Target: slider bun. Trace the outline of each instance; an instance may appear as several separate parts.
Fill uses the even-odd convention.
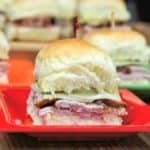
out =
[[[45,42],[56,39],[60,37],[60,32],[61,30],[59,26],[53,26],[49,28],[42,27],[34,28],[36,27],[21,26],[19,27],[15,25],[11,24],[9,26],[8,24],[7,31],[7,36],[10,41],[16,40],[23,41],[30,41]]]
[[[109,53],[115,61],[138,61],[142,63],[148,63],[148,59],[150,58],[150,50],[146,43],[146,41],[145,37],[141,34],[135,31],[127,29],[115,29],[105,28],[103,29],[98,29],[85,35],[83,38],[86,41],[92,44],[98,48],[102,49]]]
[[[39,42],[33,41],[35,42],[31,41],[9,41],[9,46],[10,44],[11,51],[28,51],[32,52],[30,51],[35,52],[33,51],[37,52],[38,51],[46,45],[49,43],[45,42]]]
[[[60,18],[64,19],[69,20],[74,16],[75,16],[76,0],[14,0],[13,3],[13,4],[9,12],[9,16],[10,20],[14,20],[27,18],[36,17],[53,17]]]
[[[38,77],[45,75],[48,73],[58,70],[63,68],[64,69],[74,64],[81,64],[85,62],[93,63],[92,64],[92,66],[96,65],[101,66],[107,68],[107,67],[110,68],[106,71],[114,73],[115,71],[112,63],[109,57],[106,56],[102,51],[98,51],[96,48],[84,41],[75,39],[65,39],[63,40],[57,40],[53,41],[47,46],[42,49],[38,54],[36,58],[36,66],[35,75]]]
[[[7,11],[8,7],[11,3],[11,0],[0,0],[0,11],[5,12]]]
[[[76,17],[76,0],[55,0],[55,2],[57,5],[57,9],[59,12],[58,11],[58,16],[56,17],[67,20],[71,20],[75,15]]]
[[[90,101],[93,100],[92,96],[89,96],[84,90],[88,91],[89,89],[92,93],[91,89],[95,89],[97,91],[93,99],[101,98],[119,99],[118,90],[118,80],[115,68],[109,56],[105,55],[102,51],[99,51],[93,46],[84,41],[75,39],[65,39],[63,40],[57,40],[52,42],[47,46],[41,50],[38,54],[36,58],[35,69],[35,77],[39,88],[42,93],[47,92],[45,93],[51,92],[52,95],[58,94],[55,92],[60,92],[62,91],[70,95],[63,95],[63,98],[70,98],[72,101],[74,97],[71,93],[76,90],[76,94],[82,90],[87,94],[78,96],[75,99],[85,101],[89,99]],[[62,94],[61,97],[62,99]]]
[[[133,47],[140,47],[146,44],[146,41],[143,35],[135,31],[130,30],[116,29],[105,28],[103,29],[98,29],[85,35],[84,39],[92,43],[92,41],[96,41],[94,42],[96,46],[103,48],[109,51],[109,50],[113,49],[117,49],[121,47],[130,46],[128,45],[133,45]]]
[[[22,19],[32,17],[41,17],[45,16],[43,17],[50,16],[57,16],[58,12],[56,8],[55,0],[14,0],[12,5],[9,11],[9,18],[12,20]]]
[[[121,22],[128,21],[130,19],[130,15],[127,9],[123,0],[83,0],[79,1],[79,7],[78,11],[79,15],[79,21],[82,23],[87,23],[93,25],[105,24],[110,22],[111,20],[111,15],[113,11],[114,13],[116,22]]]
[[[2,31],[0,31],[0,59],[7,59],[8,58],[8,54],[9,46],[7,40]]]

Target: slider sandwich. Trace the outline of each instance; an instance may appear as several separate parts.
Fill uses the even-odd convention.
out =
[[[73,39],[65,39],[63,40],[57,40],[52,42],[46,47],[41,50],[38,54],[36,58],[35,68],[34,72],[35,76],[35,82],[32,86],[29,97],[27,101],[27,111],[33,121],[33,124],[38,125],[121,125],[123,122],[122,116],[127,115],[126,109],[126,105],[122,101],[119,95],[118,90],[118,79],[116,71],[114,66],[109,56],[105,55],[102,51],[98,51],[95,47],[81,40]]]
[[[75,0],[14,0],[12,6],[9,11],[9,24],[7,29],[7,33],[9,41],[11,41],[11,44],[14,49],[20,47],[24,49],[28,44],[28,48],[37,47],[34,45],[38,45],[41,47],[40,45],[44,44],[49,41],[57,39],[61,37],[67,37],[71,36],[72,32],[72,25],[71,21],[75,14]]]
[[[80,32],[82,32],[82,34],[89,32],[100,27],[106,26],[110,26],[110,23],[114,21],[115,21],[117,25],[123,24],[129,20],[130,18],[130,14],[127,9],[124,0],[79,0],[78,4],[79,6],[78,10],[79,22],[81,27]]]
[[[8,43],[2,31],[0,31],[0,84],[6,84],[8,81],[7,73],[8,65],[6,61],[8,58],[8,52],[9,48]]]
[[[102,48],[104,50],[110,55],[112,59],[115,63],[116,64],[118,73],[122,83],[131,83],[136,82],[134,83],[150,84],[150,70],[144,67],[150,65],[150,47],[147,45],[145,37],[141,34],[137,32],[132,30],[112,29],[100,29],[95,31],[94,31],[84,36],[84,40],[87,41],[95,46],[100,49]]]

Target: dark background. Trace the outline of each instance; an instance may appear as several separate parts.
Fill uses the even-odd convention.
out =
[[[134,20],[139,21],[150,22],[150,0],[126,0],[128,8],[130,11],[132,15],[132,20],[136,21]]]

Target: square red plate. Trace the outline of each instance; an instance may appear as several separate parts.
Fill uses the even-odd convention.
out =
[[[141,100],[127,90],[120,90],[120,94],[123,101],[125,101],[128,105],[128,115],[125,119],[125,124],[120,126],[36,126],[32,125],[32,122],[26,112],[26,101],[28,97],[29,91],[30,93],[30,88],[24,88],[10,87],[2,90],[0,96],[0,131],[3,132],[17,132],[26,133],[33,136],[41,138],[45,138],[66,140],[72,140],[77,139],[75,140],[88,139],[110,138],[115,137],[122,137],[134,134],[138,132],[150,132],[150,106],[146,104]]]

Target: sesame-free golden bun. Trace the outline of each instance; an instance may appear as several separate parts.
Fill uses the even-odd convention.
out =
[[[123,0],[81,0],[77,3],[79,3],[78,13],[79,15],[79,19],[80,23],[86,24],[85,23],[92,25],[96,25],[105,24],[111,22],[112,18],[112,13],[114,13],[114,15],[116,22],[124,22],[129,20],[130,18],[130,13],[129,13]]]
[[[36,17],[53,17],[60,18],[68,20],[72,19],[72,18],[74,15],[75,14],[76,0],[13,0],[12,6],[11,7],[9,11],[9,19],[11,20],[15,20],[27,18]]]
[[[65,39],[63,40],[57,40],[52,42],[47,46],[42,49],[38,54],[36,58],[35,69],[34,74],[35,72],[35,77],[36,81],[35,83],[41,93],[46,93],[50,94],[49,99],[60,98],[79,101],[84,102],[91,102],[96,99],[109,99],[113,100],[120,101],[120,98],[118,92],[118,79],[116,71],[114,66],[109,56],[105,55],[103,52],[98,50],[93,46],[84,41],[75,39]]]
[[[45,16],[43,17],[50,16],[56,16],[57,14],[56,6],[55,5],[54,0],[31,0],[33,1],[29,0],[13,0],[12,6],[11,7],[9,11],[9,19],[12,20],[22,19],[32,17],[41,17]]]
[[[7,36],[10,41],[14,41],[16,40],[21,41],[25,41],[30,42],[28,41],[37,42],[46,42],[57,39],[60,37],[60,33],[61,29],[59,26],[53,26],[49,28],[43,27],[37,27],[39,28],[24,26],[18,27],[18,26],[11,24],[10,23],[7,27]]]
[[[61,19],[68,20],[72,20],[73,17],[76,16],[76,9],[77,5],[76,0],[55,0],[55,2],[57,5],[57,10],[59,10],[58,15],[57,17]]]
[[[109,28],[105,28],[103,29],[98,29],[92,32],[86,34],[83,38],[86,41],[92,44],[98,48],[105,50],[112,58],[117,64],[126,63],[136,63],[147,64],[150,60],[150,49],[147,44],[146,41],[145,37],[142,34],[132,30],[126,29],[117,28],[113,29]]]

